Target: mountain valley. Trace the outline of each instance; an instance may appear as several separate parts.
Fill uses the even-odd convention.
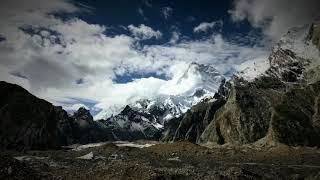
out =
[[[319,153],[320,139],[320,62],[319,25],[315,23],[311,25],[290,29],[274,47],[268,59],[270,68],[254,77],[248,77],[248,69],[237,73],[228,81],[213,66],[192,63],[177,83],[181,83],[188,76],[197,74],[200,80],[193,90],[174,96],[165,95],[152,99],[142,99],[121,108],[117,114],[110,114],[103,112],[99,115],[102,119],[94,118],[84,106],[71,115],[59,107],[36,97],[20,86],[0,81],[0,147],[1,151],[0,168],[1,166],[0,179],[74,179],[274,179],[319,179],[320,159]],[[74,146],[104,142],[101,144],[78,150]],[[121,141],[131,142],[121,146]]]

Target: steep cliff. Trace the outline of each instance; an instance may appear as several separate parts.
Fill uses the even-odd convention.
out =
[[[274,48],[269,58],[270,68],[263,74],[253,80],[247,80],[240,76],[235,76],[231,81],[231,87],[228,95],[226,104],[221,107],[215,114],[213,119],[201,136],[199,142],[201,143],[226,144],[234,144],[239,145],[251,143],[268,144],[282,143],[290,145],[320,146],[319,111],[319,105],[320,85],[319,70],[320,57],[315,39],[317,34],[305,27],[291,29]],[[315,27],[314,24],[311,29]]]
[[[228,90],[227,84],[223,81],[220,86],[217,93],[212,97],[204,99],[178,118],[172,120],[167,123],[164,128],[165,130],[161,139],[161,140],[166,141],[172,141],[187,140],[191,142],[198,142],[201,135],[204,130],[209,124],[212,120],[216,111],[223,105],[225,104],[225,95]]]

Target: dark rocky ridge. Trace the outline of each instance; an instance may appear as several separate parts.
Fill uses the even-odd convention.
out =
[[[81,108],[71,116],[65,111],[61,107],[57,107],[46,101],[38,98],[28,92],[28,91],[17,85],[4,82],[0,82],[0,125],[1,129],[0,134],[0,144],[1,149],[12,149],[20,151],[34,149],[42,150],[59,148],[63,146],[74,144],[85,144],[99,142],[118,140],[135,140],[144,139],[157,140],[161,137],[162,129],[158,129],[149,123],[144,121],[143,118],[154,122],[157,117],[163,113],[161,109],[151,108],[151,114],[137,111],[127,106],[120,114],[105,120],[94,121],[92,116],[88,110]],[[120,121],[128,121],[123,127],[119,126]],[[142,130],[135,128],[132,124],[145,129]]]
[[[77,111],[70,117],[69,124],[71,124],[71,128],[70,129],[72,133],[71,132],[71,137],[70,139],[74,141],[69,142],[65,143],[68,145],[77,143],[84,144],[113,140],[114,140],[114,138],[110,129],[109,129],[104,126],[99,122],[94,121],[92,116],[90,113],[90,111],[86,109],[82,107]],[[62,133],[60,134],[65,135],[67,131],[61,131]],[[59,128],[61,127],[60,125]]]
[[[0,137],[0,144],[1,148],[16,149],[22,150],[26,148],[35,148],[40,149],[55,148],[60,145],[59,138],[59,132],[57,128],[57,124],[65,114],[51,104],[32,95],[20,86],[4,82],[0,82],[0,122],[1,126]]]
[[[0,134],[0,145],[1,149],[29,150],[30,149],[53,149],[62,146],[76,143],[87,144],[85,143],[113,140],[113,137],[111,133],[108,129],[104,128],[94,121],[89,111],[85,110],[84,108],[80,108],[73,116],[69,116],[61,107],[56,107],[44,100],[37,98],[21,87],[17,85],[4,82],[0,82],[0,125],[1,129]]]
[[[159,140],[163,129],[159,129],[152,125],[153,123],[157,123],[157,121],[161,115],[165,112],[165,109],[160,109],[156,106],[148,112],[139,111],[127,105],[119,114],[111,117],[106,120],[100,120],[99,122],[103,123],[107,129],[111,130],[113,135],[116,140],[130,140],[128,141],[137,140]]]
[[[224,105],[226,101],[225,96],[228,90],[228,84],[224,80],[220,86],[218,91],[214,97],[205,99],[195,105],[189,110],[180,117],[172,120],[165,125],[165,130],[161,139],[163,141],[172,141],[187,140],[194,143],[198,142],[202,133],[212,120],[216,111],[223,105]]]

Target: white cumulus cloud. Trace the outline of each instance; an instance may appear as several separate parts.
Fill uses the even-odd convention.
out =
[[[234,21],[241,21],[246,19],[255,27],[261,28],[266,35],[272,39],[277,40],[291,27],[299,26],[307,24],[319,17],[320,13],[320,0],[234,0],[234,8],[230,12]]]
[[[135,100],[142,98],[152,98],[164,93],[169,94],[181,93],[191,87],[188,83],[177,86],[176,81],[183,73],[191,62],[206,63],[212,64],[222,73],[227,73],[248,60],[260,59],[268,54],[263,48],[242,46],[226,41],[222,35],[216,34],[203,40],[187,40],[179,39],[179,33],[174,33],[170,42],[159,45],[142,45],[140,49],[135,49],[135,42],[142,40],[161,37],[162,33],[142,24],[137,27],[130,24],[128,28],[134,37],[122,34],[111,36],[106,35],[109,28],[103,25],[89,23],[76,17],[68,20],[63,20],[57,16],[51,16],[50,13],[59,11],[71,13],[82,10],[66,1],[58,0],[47,0],[47,4],[40,0],[32,0],[30,6],[27,2],[25,7],[13,8],[12,0],[4,2],[0,9],[0,31],[5,40],[0,42],[0,80],[16,83],[26,88],[34,94],[57,105],[62,105],[69,110],[73,110],[85,104],[80,102],[62,104],[71,97],[91,100],[97,104],[92,109],[111,109],[115,106],[123,106]],[[115,74],[120,75],[130,74],[135,72],[163,74],[170,78],[166,80],[153,77],[135,79],[131,82],[120,84],[113,81]],[[11,11],[5,9],[12,7]]]
[[[156,31],[154,30],[150,27],[143,24],[140,24],[140,26],[129,25],[128,28],[129,30],[132,34],[135,37],[142,40],[154,38],[158,39],[161,38],[162,34],[159,30]]]
[[[198,25],[199,26],[194,27],[193,31],[196,33],[202,32],[206,32],[210,30],[211,29],[212,29],[217,26],[222,26],[223,24],[223,22],[221,21],[214,21],[212,22],[203,22]]]

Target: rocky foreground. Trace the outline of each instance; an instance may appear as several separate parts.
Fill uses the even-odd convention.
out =
[[[10,152],[1,155],[0,166],[0,179],[320,179],[320,149],[303,147],[291,147],[283,145],[279,145],[271,147],[243,146],[217,146],[209,148],[197,145],[187,142],[177,142],[175,143],[163,143],[144,148],[124,146],[119,147],[119,144],[109,143],[96,147],[84,148],[66,149],[47,151],[28,151],[24,153]]]

